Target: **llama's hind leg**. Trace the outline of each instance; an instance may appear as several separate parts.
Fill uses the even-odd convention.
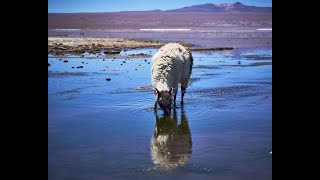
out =
[[[173,90],[175,91],[174,94],[174,107],[176,107],[176,98],[178,90],[178,89]]]
[[[186,89],[185,87],[181,86],[181,105],[185,104],[184,103],[184,96]]]

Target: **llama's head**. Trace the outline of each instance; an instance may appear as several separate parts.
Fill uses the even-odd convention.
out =
[[[173,96],[175,95],[174,92],[174,88],[170,88],[170,90],[169,91],[165,90],[164,91],[160,91],[156,88],[155,87],[154,93],[156,97],[156,103],[158,103],[161,108],[164,112],[165,115],[169,115],[170,113],[172,102]]]

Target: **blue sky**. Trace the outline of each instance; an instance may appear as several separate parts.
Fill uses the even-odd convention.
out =
[[[130,11],[138,11],[158,9],[164,10],[173,9],[199,4],[212,3],[216,4],[227,3],[231,3],[240,2],[246,5],[250,5],[264,7],[272,7],[272,0],[48,0],[48,13],[57,12],[107,12]]]

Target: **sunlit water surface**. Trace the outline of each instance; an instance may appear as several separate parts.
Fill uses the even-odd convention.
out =
[[[124,59],[61,58],[48,57],[48,113],[48,179],[155,179],[192,179],[196,178],[207,179],[272,179],[272,98],[272,51],[263,49],[235,54],[231,51],[227,51],[204,53],[194,53],[194,63],[191,81],[186,93],[184,108],[180,104],[180,88],[177,98],[177,107],[171,112],[171,116],[165,118],[161,109],[154,113],[152,109],[154,102],[154,94],[151,88],[150,58]],[[129,50],[120,54],[125,55],[136,53],[154,54],[157,49],[143,49],[141,50]],[[105,79],[111,77],[111,82]]]

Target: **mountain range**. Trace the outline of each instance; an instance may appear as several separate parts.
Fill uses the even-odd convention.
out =
[[[220,4],[214,4],[210,3],[197,5],[175,9],[163,11],[159,9],[151,10],[154,12],[221,12],[219,13],[228,12],[272,12],[272,7],[266,7],[248,6],[243,4],[239,2],[237,2],[233,4],[226,3]]]

